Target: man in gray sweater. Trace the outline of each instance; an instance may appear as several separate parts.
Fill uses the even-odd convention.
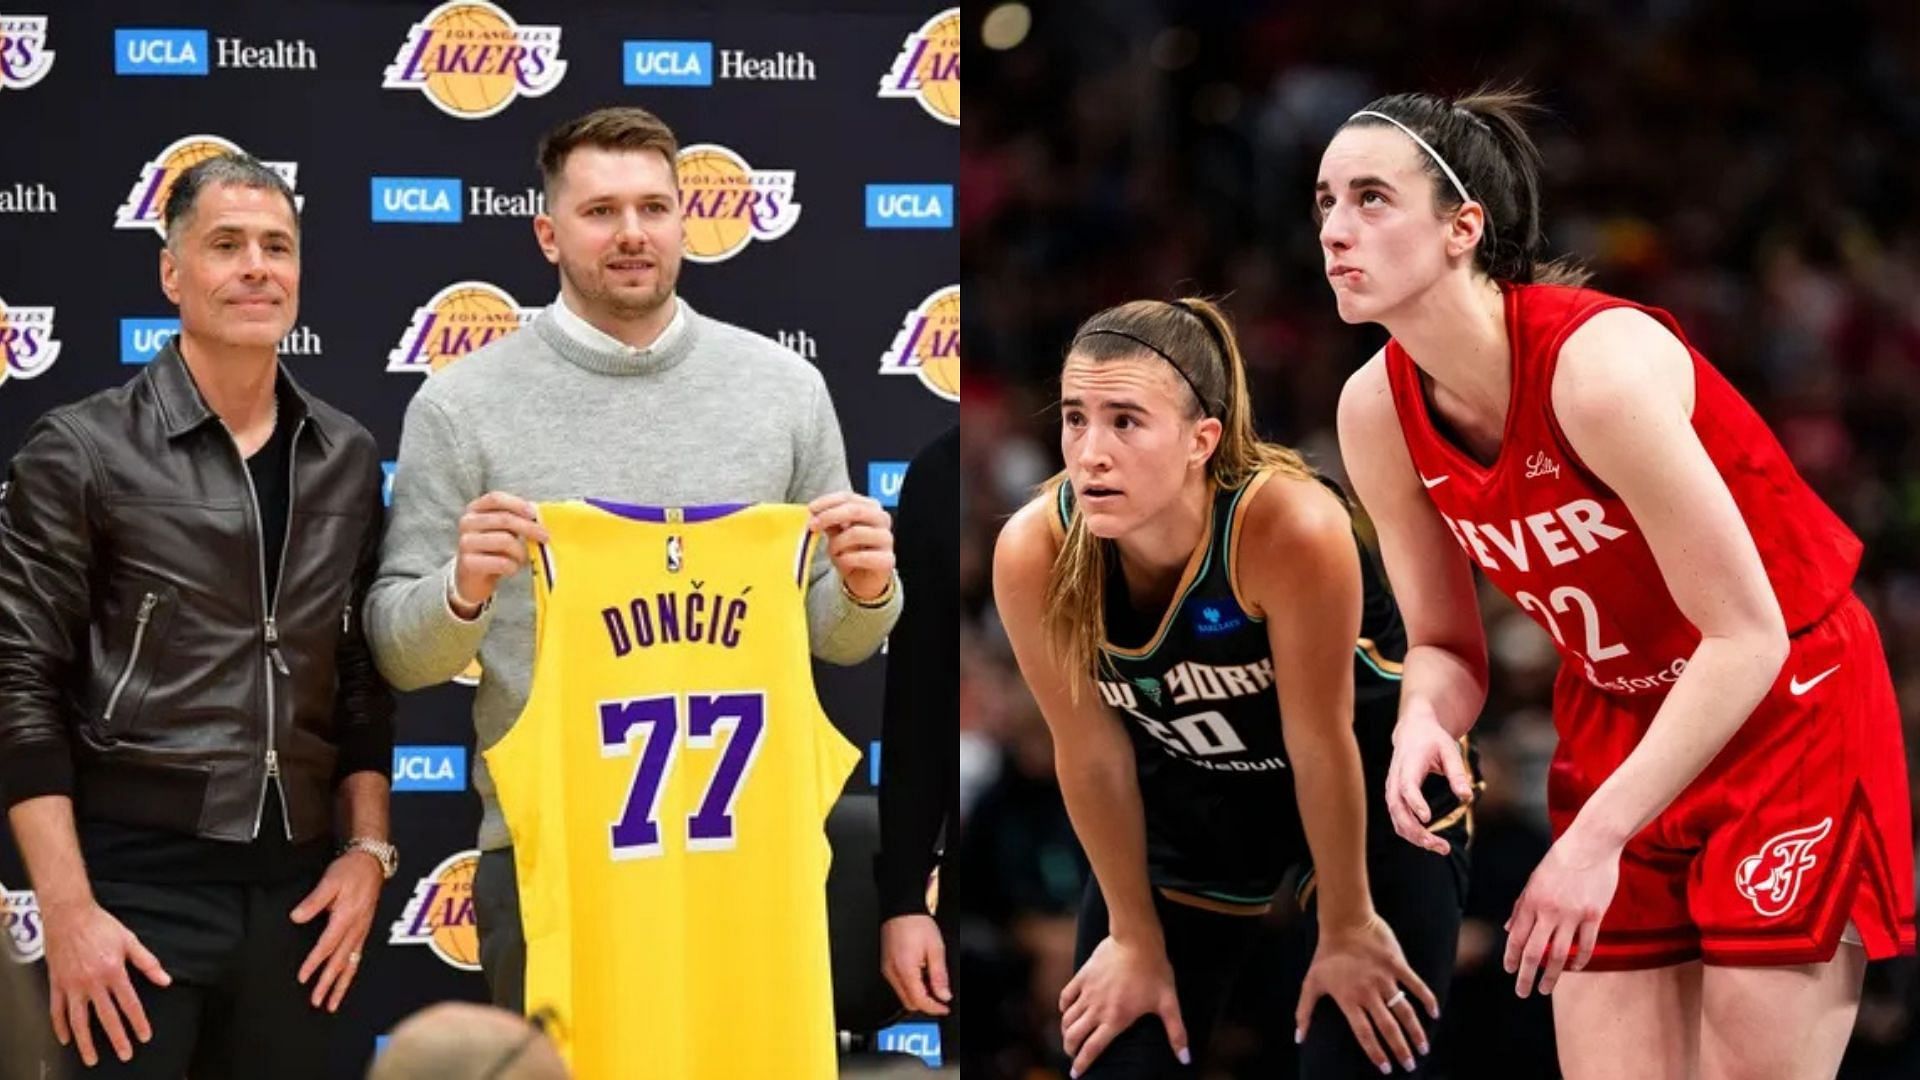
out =
[[[890,521],[877,502],[849,491],[844,445],[823,378],[814,366],[762,336],[699,314],[674,294],[685,239],[673,132],[645,109],[602,109],[550,131],[538,148],[548,210],[533,222],[541,251],[560,271],[560,296],[525,328],[487,344],[428,378],[407,408],[379,577],[368,595],[366,625],[380,671],[403,691],[445,682],[479,656],[483,671],[473,708],[479,747],[490,747],[509,730],[527,702],[533,653],[533,600],[526,574],[527,540],[544,540],[533,503],[586,497],[662,506],[758,502],[808,503],[824,554],[814,564],[807,597],[812,653],[829,663],[854,664],[875,653],[900,612]],[[508,830],[483,760],[473,772],[483,808],[474,896],[482,965],[496,1005],[522,1010],[525,952]]]

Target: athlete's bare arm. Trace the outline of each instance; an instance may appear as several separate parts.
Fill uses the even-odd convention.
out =
[[[1375,525],[1385,567],[1406,628],[1408,643],[1401,687],[1400,717],[1394,738],[1396,748],[1385,799],[1397,833],[1414,844],[1444,855],[1449,843],[1426,830],[1431,812],[1419,789],[1429,773],[1445,773],[1458,798],[1471,799],[1471,783],[1455,741],[1472,729],[1486,700],[1487,652],[1471,566],[1432,504],[1408,453],[1389,386],[1384,355],[1381,351],[1349,379],[1340,399],[1338,421],[1342,455],[1356,494]]]
[[[1572,828],[1597,831],[1612,842],[1623,843],[1663,810],[1729,740],[1773,684],[1789,649],[1783,617],[1748,526],[1691,424],[1694,391],[1692,359],[1680,341],[1647,314],[1630,309],[1614,309],[1597,314],[1572,334],[1562,348],[1552,388],[1553,410],[1572,448],[1592,472],[1619,495],[1640,527],[1661,571],[1662,581],[1682,613],[1702,634],[1702,640],[1638,746],[1583,807]]]
[[[1010,519],[996,542],[993,572],[995,602],[1023,677],[1052,733],[1057,777],[1074,830],[1090,861],[1109,912],[1109,938],[1062,992],[1063,1038],[1079,1073],[1109,1042],[1144,1012],[1159,1012],[1176,1053],[1185,1055],[1187,1042],[1148,876],[1144,813],[1131,742],[1121,720],[1103,702],[1089,673],[1064,673],[1053,658],[1045,636],[1045,593],[1058,544],[1048,517],[1052,501],[1043,497],[1027,504]],[[1079,681],[1077,700],[1069,695],[1069,678]]]

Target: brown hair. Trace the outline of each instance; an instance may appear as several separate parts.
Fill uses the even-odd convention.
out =
[[[1188,418],[1194,421],[1211,416],[1221,420],[1221,437],[1206,465],[1210,486],[1238,488],[1260,470],[1271,468],[1288,477],[1309,478],[1314,472],[1295,450],[1260,439],[1254,427],[1244,361],[1230,319],[1217,305],[1200,297],[1173,301],[1137,300],[1098,312],[1081,324],[1067,352],[1095,362],[1156,356],[1173,366],[1190,388]],[[1092,535],[1077,507],[1067,524],[1066,537],[1050,571],[1045,603],[1050,643],[1055,658],[1068,673],[1070,693],[1077,701],[1080,673],[1099,674],[1105,612],[1104,586],[1112,543]],[[1067,475],[1062,471],[1042,486],[1046,498],[1056,500]]]
[[[562,174],[569,155],[577,148],[587,146],[619,151],[641,152],[650,150],[660,153],[665,159],[677,185],[677,159],[679,144],[671,128],[648,110],[633,106],[619,106],[599,109],[549,130],[538,143],[537,160],[545,190],[549,197]]]
[[[1453,169],[1470,197],[1485,208],[1485,231],[1474,255],[1474,266],[1491,278],[1522,284],[1584,285],[1592,274],[1570,258],[1548,259],[1540,205],[1542,154],[1525,129],[1525,121],[1544,112],[1523,88],[1485,86],[1455,101],[1428,94],[1397,94],[1376,99],[1363,108],[1393,118],[1419,134]],[[1422,168],[1434,181],[1435,202],[1443,213],[1451,213],[1463,204],[1458,192],[1433,158],[1421,150]],[[1355,116],[1342,126],[1392,126],[1377,117]]]

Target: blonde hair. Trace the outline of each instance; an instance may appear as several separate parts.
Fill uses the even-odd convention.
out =
[[[1265,468],[1293,478],[1310,478],[1314,471],[1294,449],[1260,439],[1254,427],[1244,361],[1230,319],[1214,302],[1190,296],[1171,302],[1141,299],[1103,310],[1083,322],[1067,351],[1094,362],[1157,357],[1172,365],[1191,390],[1188,419],[1218,418],[1222,427],[1220,439],[1206,465],[1209,488],[1237,488]],[[1082,672],[1096,677],[1104,664],[1100,648],[1104,636],[1105,582],[1113,542],[1093,536],[1076,504],[1049,575],[1045,601],[1047,635],[1054,660],[1068,673],[1070,694],[1077,702]],[[1042,486],[1051,514],[1067,475],[1063,470]]]

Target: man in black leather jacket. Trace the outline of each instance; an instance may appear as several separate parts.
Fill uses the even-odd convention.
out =
[[[300,266],[297,212],[288,185],[257,161],[235,154],[195,165],[176,180],[166,207],[161,287],[181,311],[181,333],[131,382],[45,414],[30,430],[0,490],[0,792],[44,914],[53,1034],[91,1077],[321,1076],[332,1015],[353,977],[394,852],[387,840],[393,701],[370,660],[358,614],[375,567],[382,518],[378,448],[364,427],[301,390],[277,363],[276,346],[296,320]]]

